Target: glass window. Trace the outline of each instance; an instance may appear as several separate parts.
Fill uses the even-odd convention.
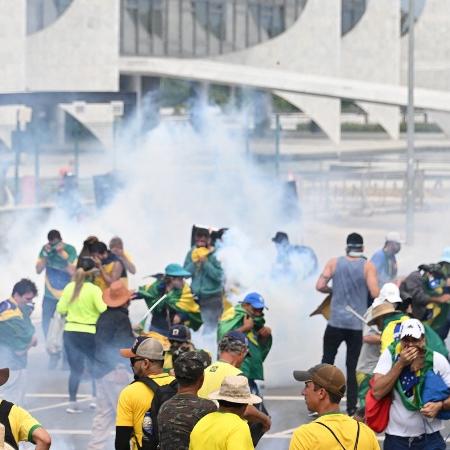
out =
[[[353,29],[365,13],[367,5],[368,0],[342,0],[341,28],[341,35],[344,35]]]
[[[27,0],[27,34],[31,34],[46,28],[59,18],[71,4],[73,0]]]

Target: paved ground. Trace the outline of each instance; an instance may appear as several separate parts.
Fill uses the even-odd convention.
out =
[[[67,382],[68,372],[59,369],[49,372],[46,368],[46,356],[41,349],[36,349],[30,354],[29,386],[27,398],[27,407],[42,423],[51,432],[53,439],[53,448],[57,450],[81,450],[86,449],[89,439],[94,410],[89,407],[91,401],[90,382],[82,383],[80,391],[80,401],[84,410],[83,414],[71,415],[65,412],[68,403],[67,390]],[[302,386],[299,382],[298,386],[267,389],[265,393],[266,404],[272,416],[273,422],[272,429],[263,439],[258,446],[258,450],[287,450],[292,432],[299,424],[306,423],[311,420],[308,416],[304,400],[299,394]],[[113,429],[111,429],[111,440],[107,449],[113,449]],[[450,431],[450,427],[447,427],[445,437]]]

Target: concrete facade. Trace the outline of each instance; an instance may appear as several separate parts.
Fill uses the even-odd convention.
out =
[[[352,99],[395,140],[399,133],[399,105],[405,104],[406,63],[407,36],[400,37],[400,0],[370,0],[362,16],[349,32],[341,36],[341,1],[310,0],[303,4],[297,15],[289,12],[290,21],[298,19],[281,34],[271,39],[265,34],[261,42],[242,50],[209,57],[206,61],[191,58],[161,59],[151,56],[125,56],[120,54],[121,22],[134,20],[130,15],[121,14],[120,0],[76,0],[52,23],[38,32],[26,35],[26,0],[0,0],[0,92],[73,91],[80,92],[119,91],[119,75],[177,76],[211,82],[247,85],[270,90],[300,108],[335,142],[340,141],[340,98]],[[449,101],[450,89],[450,2],[446,0],[427,0],[424,10],[416,24],[416,64],[417,86],[428,90],[418,89],[416,97],[418,106],[432,109],[431,117],[450,135]],[[111,116],[108,104],[104,108],[97,106],[87,108],[83,117],[75,117],[84,123],[105,143],[111,143]],[[232,38],[232,17],[226,16],[226,46]],[[255,16],[250,15],[246,27],[251,30],[258,26]],[[11,109],[1,115],[8,123],[3,132],[11,126]],[[169,25],[175,12],[171,2],[166,20]],[[137,21],[138,33],[146,34],[145,23]],[[62,109],[69,114],[74,114],[73,106],[65,105]],[[198,35],[199,42],[207,41],[206,35]],[[192,32],[187,28],[181,31],[188,36]],[[215,68],[214,63],[223,64]]]

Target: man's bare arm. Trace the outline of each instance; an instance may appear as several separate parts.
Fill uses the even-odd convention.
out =
[[[372,298],[376,298],[379,294],[380,288],[379,290],[376,268],[372,262],[368,261],[365,266],[365,277],[367,286],[369,291]]]
[[[321,274],[320,274],[316,284],[316,290],[325,294],[329,294],[333,291],[328,285],[329,282],[333,277],[336,265],[336,259],[330,259],[327,263],[324,269]]]

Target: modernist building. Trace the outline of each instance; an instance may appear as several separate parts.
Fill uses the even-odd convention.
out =
[[[21,105],[31,105],[35,110],[31,120],[37,120],[40,114],[50,114],[60,121],[71,115],[91,130],[106,146],[111,141],[113,117],[122,114],[122,101],[129,107],[126,99],[136,98],[137,104],[147,91],[157,88],[159,76],[143,68],[142,62],[158,58],[170,58],[182,63],[197,59],[237,64],[236,79],[239,84],[239,67],[269,68],[314,76],[323,76],[400,86],[406,83],[407,15],[405,0],[0,0],[0,138],[7,146],[11,146],[11,131],[15,129],[18,117],[25,122],[29,120]],[[416,0],[416,64],[417,86],[450,92],[450,2],[446,0]],[[341,99],[326,96],[276,91],[276,93],[298,107],[314,120],[333,141],[340,141]],[[393,138],[398,138],[400,111],[398,106],[359,101],[358,105]],[[41,92],[58,94],[39,114],[39,96],[34,95]],[[434,120],[450,133],[448,113],[432,112]]]

